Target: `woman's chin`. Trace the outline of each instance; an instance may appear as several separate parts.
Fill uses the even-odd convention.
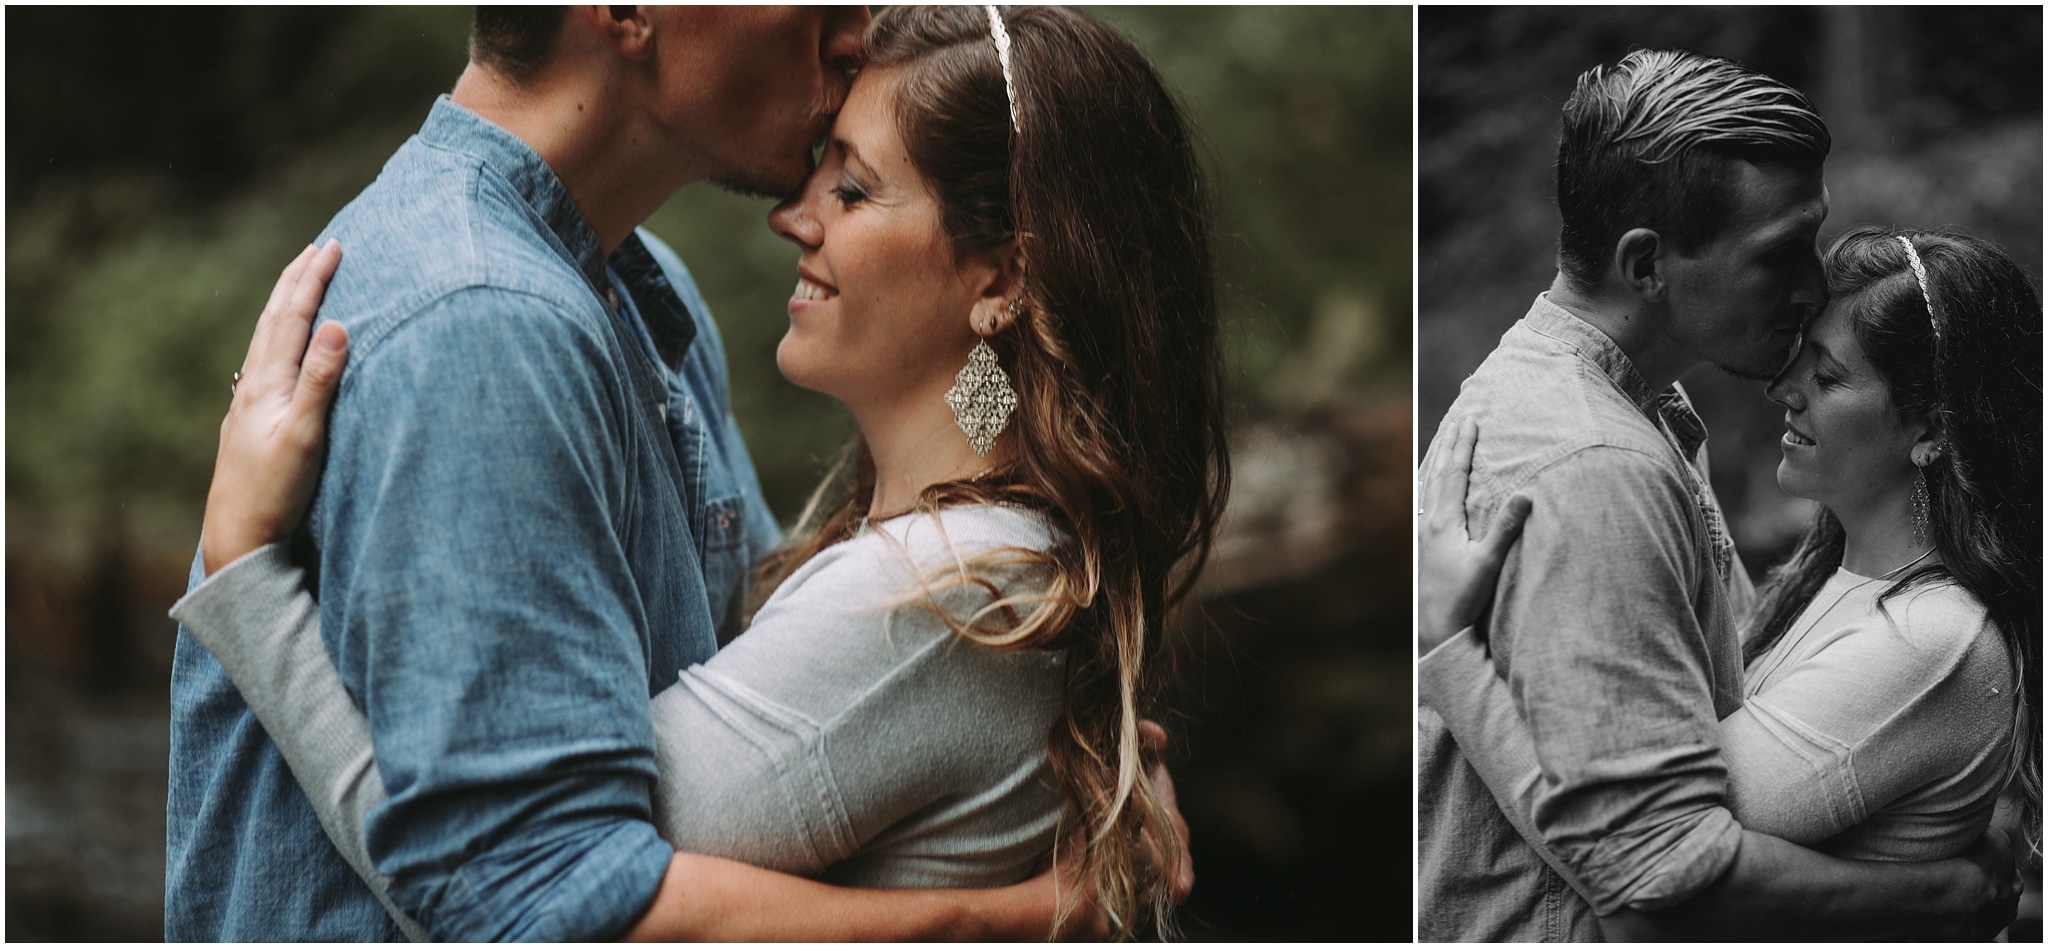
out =
[[[1818,500],[1810,480],[1791,467],[1791,462],[1787,459],[1781,461],[1776,470],[1776,481],[1781,490],[1789,496],[1809,500]]]
[[[795,330],[791,329],[778,344],[776,352],[776,361],[778,369],[785,379],[796,385],[813,390],[814,386],[806,381],[815,375],[814,367],[806,356],[804,343],[796,337]]]

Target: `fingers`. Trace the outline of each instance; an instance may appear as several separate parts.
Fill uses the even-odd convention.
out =
[[[1424,474],[1423,508],[1432,518],[1448,504],[1444,475],[1463,440],[1467,420],[1463,415],[1454,421],[1446,449],[1437,452]]]
[[[1154,768],[1154,788],[1173,825],[1176,844],[1176,857],[1173,863],[1174,875],[1169,883],[1175,903],[1184,902],[1190,894],[1195,882],[1189,829],[1177,806],[1177,797],[1171,777],[1162,762]]]
[[[289,296],[292,289],[296,286],[308,263],[319,250],[314,244],[308,244],[284,269],[266,301],[263,312],[259,317],[259,325],[263,316],[269,316],[278,310]]]
[[[1148,758],[1156,760],[1164,753],[1167,742],[1167,732],[1158,722],[1148,719],[1142,719],[1139,723],[1139,734],[1143,751]]]
[[[1442,476],[1444,500],[1440,513],[1447,518],[1455,517],[1455,526],[1464,528],[1464,509],[1473,454],[1477,436],[1477,425],[1473,419],[1467,417],[1461,419],[1456,439]],[[1445,519],[1445,524],[1452,524],[1451,519]]]
[[[241,371],[246,375],[261,361],[261,357],[270,350],[270,342],[276,322],[276,314],[283,308],[309,262],[318,250],[314,245],[309,244],[288,264],[273,287],[259,316]]]
[[[284,372],[295,369],[306,350],[308,336],[327,286],[340,261],[341,249],[338,242],[331,240],[311,255],[296,262],[297,278],[268,318],[272,325],[263,349],[256,352],[262,362],[250,368]]]
[[[1490,561],[1497,563],[1503,561],[1507,551],[1519,537],[1533,506],[1533,499],[1526,494],[1517,493],[1506,502],[1494,519],[1490,531],[1485,539],[1485,554]]]
[[[312,425],[316,436],[324,425],[326,412],[331,405],[347,358],[348,337],[345,328],[338,323],[330,322],[320,327],[305,355],[292,405],[293,412],[303,423]]]
[[[1147,768],[1147,776],[1159,805],[1168,817],[1175,843],[1175,853],[1172,861],[1173,877],[1167,881],[1175,902],[1185,901],[1192,889],[1195,879],[1190,849],[1188,827],[1178,808],[1176,791],[1164,758],[1168,737],[1166,730],[1156,722],[1143,719],[1138,727],[1146,755],[1151,761]],[[1145,845],[1154,851],[1154,864],[1159,866],[1160,846],[1158,835],[1149,825],[1143,835]]]
[[[1451,533],[1455,537],[1470,539],[1465,511],[1470,473],[1478,434],[1478,425],[1475,419],[1467,416],[1459,418],[1448,449],[1440,454],[1437,467],[1432,473],[1427,498],[1424,505],[1433,529]]]

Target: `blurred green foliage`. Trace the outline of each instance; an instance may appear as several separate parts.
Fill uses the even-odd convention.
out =
[[[249,331],[277,272],[335,211],[366,185],[464,63],[467,10],[436,8],[354,10],[129,8],[92,11],[9,10],[7,121],[7,469],[10,553],[31,542],[37,558],[75,561],[91,546],[88,531],[130,530],[147,546],[192,546],[212,464],[215,431],[226,404],[226,378],[240,363]]]
[[[72,11],[9,9],[7,204],[7,466],[10,548],[27,536],[43,543],[114,515],[149,546],[189,544],[195,534],[228,378],[276,272],[378,169],[463,67],[466,8],[228,8]],[[1202,137],[1216,194],[1228,352],[1237,403],[1254,410],[1350,392],[1405,390],[1408,374],[1410,35],[1408,8],[1138,8],[1094,9],[1145,48],[1184,101]],[[795,254],[764,227],[768,202],[687,187],[648,223],[689,261],[727,336],[737,414],[776,510],[790,517],[851,426],[829,400],[790,386],[772,368]]]

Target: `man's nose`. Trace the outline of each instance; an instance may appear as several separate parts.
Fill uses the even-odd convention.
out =
[[[1823,310],[1828,302],[1829,296],[1822,262],[1817,251],[1812,251],[1807,255],[1799,284],[1793,295],[1793,302],[1804,309],[1803,322],[1809,322]]]

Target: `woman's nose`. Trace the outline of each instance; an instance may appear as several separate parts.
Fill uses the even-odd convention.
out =
[[[1792,364],[1788,364],[1767,386],[1765,393],[1770,400],[1790,410],[1796,411],[1803,409],[1803,398],[1797,390],[1797,386],[1792,381],[1797,359]]]
[[[815,249],[822,241],[822,231],[815,217],[810,211],[807,200],[809,188],[803,192],[775,206],[768,215],[768,225],[775,234],[805,249]]]

